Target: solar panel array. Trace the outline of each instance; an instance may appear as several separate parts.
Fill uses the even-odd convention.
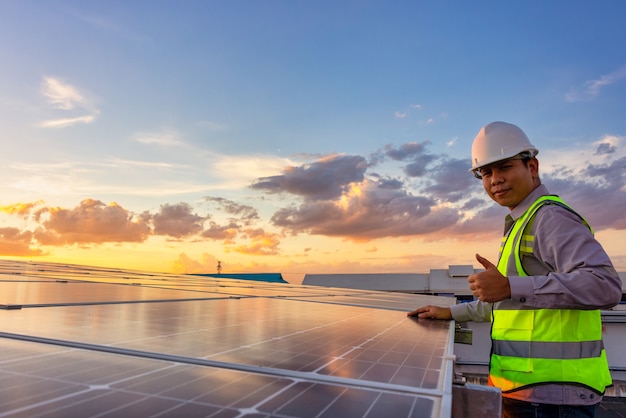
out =
[[[422,321],[406,318],[406,312],[424,304],[452,305],[454,298],[258,282],[41,263],[0,261],[0,379],[0,417],[236,417],[240,416],[315,417],[449,417],[451,408],[453,325],[447,321]]]

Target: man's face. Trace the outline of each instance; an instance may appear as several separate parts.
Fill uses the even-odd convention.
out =
[[[480,171],[484,188],[488,195],[496,202],[502,206],[506,206],[511,210],[521,203],[528,194],[537,187],[538,183],[535,179],[538,179],[538,163],[537,159],[533,158],[526,164],[520,159],[511,159],[497,162],[481,168]]]

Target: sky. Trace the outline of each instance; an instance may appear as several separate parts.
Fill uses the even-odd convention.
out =
[[[480,266],[473,255],[479,253],[495,263],[506,209],[492,202],[469,171],[471,142],[482,126],[495,120],[518,124],[539,150],[541,180],[589,221],[618,271],[626,271],[626,96],[626,3],[619,1],[396,1],[288,0],[126,1],[4,0],[0,2],[0,248],[1,258],[81,264],[176,273],[216,273],[218,262],[223,272],[279,272],[292,283],[311,273],[423,273],[457,264]]]

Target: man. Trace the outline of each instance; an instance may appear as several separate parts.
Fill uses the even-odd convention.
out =
[[[559,198],[550,194],[539,178],[538,151],[519,127],[503,122],[493,122],[483,127],[474,140],[472,147],[472,173],[482,181],[485,191],[495,202],[510,209],[505,222],[505,231],[497,266],[476,253],[476,259],[486,270],[468,276],[469,286],[477,300],[447,308],[425,306],[406,314],[410,317],[433,319],[453,319],[457,321],[492,321],[492,346],[490,363],[489,384],[501,388],[503,399],[503,417],[550,417],[555,416],[592,417],[606,387],[612,384],[602,340],[600,309],[608,309],[619,303],[622,293],[620,279],[602,246],[594,239],[592,230],[585,220]]]

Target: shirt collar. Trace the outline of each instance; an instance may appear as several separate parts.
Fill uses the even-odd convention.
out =
[[[509,215],[515,221],[520,218],[533,203],[540,197],[549,194],[547,187],[545,185],[541,184],[530,193],[526,196],[527,197],[511,211]]]

